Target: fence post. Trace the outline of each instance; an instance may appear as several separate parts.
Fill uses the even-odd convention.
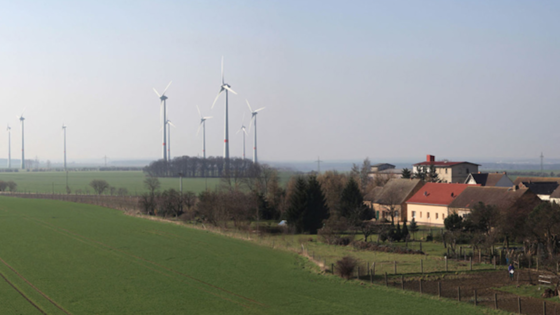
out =
[[[474,306],[477,306],[477,291],[476,289],[472,290],[474,291]]]
[[[522,309],[521,304],[521,300],[519,296],[518,299],[518,313],[521,314]]]
[[[458,290],[458,300],[460,303],[461,299],[461,290],[459,285]]]
[[[423,260],[421,260],[420,263],[421,270],[421,274],[423,274]]]
[[[496,258],[497,257],[493,256],[493,266],[495,270],[496,268]]]
[[[441,281],[438,281],[438,297],[442,298],[441,297]]]
[[[334,276],[334,263],[331,263],[331,271]]]
[[[448,272],[448,258],[449,257],[445,256],[445,271]]]
[[[420,294],[424,293],[422,291],[422,279],[420,279],[419,282],[419,286]]]
[[[367,265],[367,275],[369,275],[370,271],[370,265],[368,260]]]
[[[404,290],[404,275],[401,275],[401,280],[402,290]]]
[[[546,301],[543,301],[543,315],[544,315],[548,314],[546,312]]]
[[[422,251],[422,241],[420,241],[420,251]]]
[[[370,273],[370,283],[373,283],[373,273]]]
[[[386,273],[385,271],[385,284],[388,288],[388,286],[387,271]]]
[[[494,293],[494,299],[495,309],[498,309],[498,304],[497,293]]]
[[[397,272],[397,263],[398,262],[394,261],[394,273],[396,276]]]
[[[472,255],[470,258],[470,271],[472,271],[473,270],[472,265]]]
[[[373,262],[372,267],[372,276],[375,276],[375,262]]]

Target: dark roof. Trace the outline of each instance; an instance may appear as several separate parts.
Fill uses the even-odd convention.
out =
[[[464,164],[469,164],[473,165],[480,166],[479,164],[463,161],[461,162],[441,161],[432,161],[434,162],[429,161],[425,161],[423,162],[417,163],[412,166],[428,166],[433,165],[436,167],[455,166],[455,165]]]
[[[560,198],[560,186],[554,190],[550,196],[550,198]]]
[[[515,190],[511,187],[501,187],[479,186],[472,186],[466,188],[457,198],[450,203],[449,208],[471,208],[480,202],[482,202],[487,205],[493,205],[504,209],[512,206],[520,198],[528,192],[529,188],[520,188]]]
[[[388,205],[389,204],[403,204],[406,200],[414,191],[420,184],[420,186],[424,183],[419,179],[411,179],[395,178],[390,180],[384,185],[381,194],[377,195],[376,203]]]
[[[558,182],[554,181],[550,181],[552,182],[522,182],[522,186],[524,186],[528,188],[533,192],[538,195],[551,195],[559,186]]]
[[[503,176],[508,176],[502,173],[477,173],[475,174],[471,174],[473,178],[477,184],[481,184],[483,186],[496,186],[496,185]]]
[[[473,185],[462,184],[452,183],[427,183],[406,202],[408,203],[425,204],[440,205],[448,205],[468,187]]]
[[[523,182],[556,182],[560,184],[560,177],[525,177],[519,176],[521,177],[517,177],[514,181],[514,185],[518,185],[522,183]]]
[[[394,168],[396,166],[388,163],[379,163],[377,164],[371,165],[371,167],[376,167],[383,166],[385,165],[390,166]]]
[[[378,186],[374,188],[364,196],[364,200],[374,202],[379,195],[383,189],[383,187],[379,186]]]

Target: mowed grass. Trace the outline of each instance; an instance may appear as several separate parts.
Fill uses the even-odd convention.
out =
[[[87,193],[94,194],[93,188],[89,185],[92,180],[96,179],[105,180],[112,186],[118,188],[126,188],[129,194],[134,195],[143,193],[147,191],[144,185],[146,175],[140,171],[81,171],[81,172],[68,172],[68,183],[72,193],[76,193],[77,190],[81,190],[81,193]],[[20,172],[10,173],[0,173],[0,180],[6,181],[13,180],[17,185],[17,192],[42,193],[66,193],[66,173],[62,172]],[[190,191],[198,193],[207,189],[214,189],[219,183],[221,179],[215,178],[183,178],[183,191]],[[180,178],[159,178],[163,190],[172,188],[178,190],[180,187]]]
[[[0,271],[47,314],[199,314],[442,314],[446,313],[461,314],[481,313],[484,309],[449,301],[436,299],[377,286],[360,285],[355,281],[344,281],[337,277],[317,274],[305,259],[292,253],[179,225],[126,216],[119,211],[88,205],[46,200],[35,200],[0,197]],[[0,314],[40,313],[0,278]]]

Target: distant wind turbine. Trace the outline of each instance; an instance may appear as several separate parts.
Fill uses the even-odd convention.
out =
[[[66,130],[67,126],[63,123],[62,128],[64,135],[64,169],[66,172],[67,168],[67,164],[66,149]]]
[[[25,163],[24,138],[24,121],[25,119],[23,115],[25,111],[25,108],[20,116],[15,116],[20,120],[21,124],[22,140],[22,148],[21,153],[22,151],[21,168],[24,169],[25,169]]]
[[[246,101],[248,106],[251,112],[252,116],[251,120],[254,122],[254,138],[253,157],[253,163],[257,163],[258,162],[257,155],[257,116],[258,112],[264,109],[266,107],[263,107],[253,111],[247,99]],[[249,128],[250,130],[251,126],[250,124]]]
[[[8,123],[7,127],[8,137],[8,163],[7,167],[10,168],[11,168],[11,128]]]
[[[170,150],[171,146],[171,127],[177,128],[176,127],[170,120],[167,120],[167,125],[168,131],[167,129],[168,134],[167,136],[168,142],[167,140],[168,156],[168,161],[171,161],[171,154]]]
[[[202,116],[199,108],[197,104],[197,108],[199,115],[200,120],[199,127],[198,127],[196,135],[198,136],[201,126],[203,131],[202,138],[202,150],[204,160],[206,158],[205,141],[205,121],[212,118],[212,116],[208,116],[204,117]]]
[[[244,125],[244,114],[243,117],[241,128],[236,132],[239,133],[241,131],[243,131],[242,136],[243,136],[242,157],[244,161],[246,157],[245,152],[246,152],[245,147],[245,135],[248,135],[246,129],[246,127]]]
[[[224,158],[226,166],[226,172],[229,171],[229,147],[228,124],[228,92],[231,92],[236,95],[238,94],[230,88],[232,87],[229,84],[225,83],[224,76],[223,56],[222,55],[221,72],[222,78],[221,82],[221,86],[220,90],[213,103],[212,108],[213,108],[221,93],[225,90],[225,110],[224,125],[225,123],[224,130]]]
[[[172,82],[170,82],[161,95],[159,94],[155,88],[154,87],[154,92],[157,94],[161,101],[161,109],[160,114],[161,112],[163,113],[162,117],[163,127],[162,125],[163,133],[163,152],[162,156],[163,160],[167,161],[167,152],[166,143],[167,137],[166,133],[167,133],[166,125],[167,121],[166,112],[166,101],[168,98],[165,94]]]

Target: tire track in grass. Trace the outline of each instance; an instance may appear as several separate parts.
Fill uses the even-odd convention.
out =
[[[218,290],[223,292],[245,300],[260,306],[267,307],[267,306],[257,301],[252,299],[230,291],[194,277],[189,275],[165,266],[155,262],[130,253],[124,251],[96,240],[89,238],[79,234],[38,219],[34,218],[30,218],[26,216],[28,219],[36,221],[44,225],[49,226],[54,229],[60,230],[75,236],[101,245],[105,247],[121,253],[125,255],[139,260],[153,265],[164,269],[176,274],[182,276]],[[229,299],[222,297],[227,300]],[[244,305],[240,304],[246,307],[248,307]]]
[[[102,246],[96,245],[86,241],[74,236],[67,234],[71,232],[64,232],[60,231],[55,227],[50,226],[47,222],[42,223],[40,220],[37,220],[27,217],[23,219],[38,221],[38,223],[55,232],[90,246],[107,251],[116,256],[121,258],[125,257],[129,257],[130,255],[118,250],[117,251],[121,252],[121,256],[114,251],[110,251]],[[198,288],[198,289],[222,299],[239,305],[245,308],[251,308],[244,304],[238,302],[231,299],[212,292],[202,288]],[[174,277],[161,271],[146,265],[141,262],[136,261],[139,265],[150,270],[167,277],[173,280],[177,280],[177,277]]]
[[[6,278],[4,274],[0,272],[0,276],[15,290],[25,299],[33,306],[43,314],[46,315],[48,314],[36,304],[20,290],[10,281]]]
[[[0,261],[10,269],[19,277],[23,280],[36,291],[49,301],[52,304],[65,313],[69,315],[73,315],[72,314],[57,303],[44,293],[24,277],[16,270],[6,262],[0,257]]]

